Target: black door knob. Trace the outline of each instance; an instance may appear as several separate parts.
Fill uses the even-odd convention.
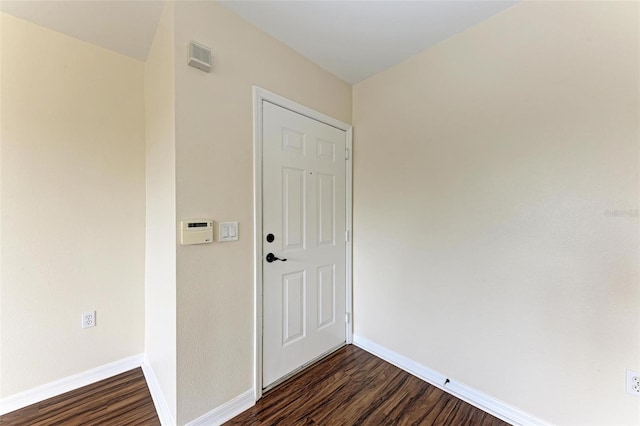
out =
[[[269,263],[271,263],[275,261],[287,261],[287,259],[282,259],[277,257],[272,253],[268,253],[266,256],[266,261]]]

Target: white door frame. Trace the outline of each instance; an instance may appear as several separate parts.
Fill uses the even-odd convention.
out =
[[[352,302],[352,160],[352,126],[318,112],[278,95],[253,85],[254,126],[253,130],[254,146],[253,168],[254,172],[254,316],[254,396],[256,401],[262,397],[262,309],[263,279],[262,260],[263,256],[262,199],[262,131],[263,118],[262,111],[262,102],[266,101],[302,115],[342,130],[346,132],[346,145],[348,158],[346,162],[346,245],[346,311],[346,343],[351,344],[353,339]]]

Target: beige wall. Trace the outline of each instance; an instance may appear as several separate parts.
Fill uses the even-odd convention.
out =
[[[640,370],[640,288],[638,235],[639,181],[639,3],[633,2],[524,2],[354,87],[355,169],[354,231],[355,333],[459,381],[555,424],[639,424],[640,400],[625,393],[625,368]]]
[[[2,352],[2,340],[3,331],[2,322],[2,254],[2,227],[1,223],[2,211],[2,139],[2,130],[3,126],[2,113],[2,67],[3,55],[1,54],[4,36],[4,21],[1,11],[0,14],[0,375],[3,369]],[[2,380],[0,378],[0,398],[2,398],[3,390]]]
[[[178,424],[200,416],[253,387],[253,278],[252,255],[253,248],[252,85],[258,85],[346,122],[351,122],[351,87],[247,23],[216,2],[180,2],[175,4],[176,119],[177,220],[193,217],[209,217],[217,220],[239,221],[240,237],[239,242],[217,243],[201,246],[177,246],[178,381]],[[212,47],[213,69],[209,75],[186,65],[187,44],[191,39]]]
[[[146,233],[145,350],[147,361],[152,368],[174,420],[177,414],[176,403],[176,234],[175,141],[175,114],[174,31],[173,4],[167,2],[145,65],[146,159]]]
[[[2,13],[2,54],[1,181],[1,317],[2,343],[0,380],[2,397],[142,352],[144,348],[144,215],[145,208],[143,63],[40,27]],[[98,327],[81,330],[81,312],[96,309]]]
[[[639,17],[638,3],[523,3],[353,88],[355,136],[355,333],[548,421],[561,424],[637,423],[640,419],[639,400],[624,393],[624,368],[640,370],[640,313],[638,217],[616,212],[638,209]],[[341,120],[351,122],[351,87],[213,2],[181,2],[165,10],[147,65],[1,14],[0,249],[0,398],[146,350],[172,414],[182,425],[251,388],[253,377],[252,188],[252,85],[258,85]],[[178,220],[193,216],[240,222],[240,242],[185,247],[176,245]],[[212,47],[215,68],[210,75],[186,66],[186,45],[192,39]],[[97,328],[80,330],[80,312],[97,309]],[[145,123],[146,129],[146,303],[144,299],[145,214]]]

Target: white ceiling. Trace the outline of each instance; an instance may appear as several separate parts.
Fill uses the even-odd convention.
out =
[[[0,9],[4,12],[64,34],[123,54],[141,60],[146,60],[164,5],[163,1],[68,0],[64,1],[54,0],[37,1],[29,0],[0,0]]]
[[[337,76],[353,85],[428,48],[445,39],[482,21],[515,4],[515,0],[503,1],[498,0],[472,1],[459,0],[385,1],[275,1],[271,0],[253,1],[237,1],[221,1],[228,8]]]
[[[518,0],[439,0],[406,1],[398,0],[376,1],[333,1],[329,0],[287,1],[262,0],[258,1],[226,0],[221,3],[255,25],[345,81],[354,84],[403,60],[513,5]],[[10,14],[71,36],[141,60],[145,60],[154,37],[163,6],[163,1],[147,0],[51,0],[39,1],[17,0],[0,0],[0,9]]]

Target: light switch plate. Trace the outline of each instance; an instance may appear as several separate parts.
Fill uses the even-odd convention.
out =
[[[239,239],[238,222],[219,222],[219,227],[218,240],[219,242],[236,241]]]

